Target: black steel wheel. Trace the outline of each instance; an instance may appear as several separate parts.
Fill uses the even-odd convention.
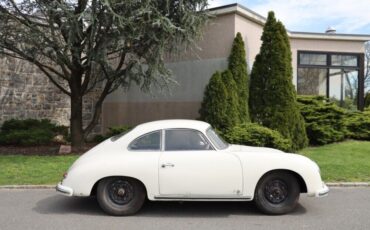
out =
[[[103,180],[99,182],[97,190],[97,199],[100,206],[106,213],[113,215],[117,215],[121,216],[126,215],[131,215],[137,212],[142,206],[145,200],[145,189],[141,182],[131,178],[121,177],[110,177]]]
[[[292,211],[297,206],[299,198],[300,192],[300,188],[296,178],[290,172],[275,172],[265,175],[259,182],[256,189],[254,199],[257,206],[262,212],[269,214],[285,214]]]

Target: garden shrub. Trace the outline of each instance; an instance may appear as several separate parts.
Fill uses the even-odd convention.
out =
[[[292,140],[292,149],[297,150],[306,147],[308,143],[305,127],[304,120],[300,113],[296,98],[296,93],[295,88],[292,82],[293,73],[292,68],[292,57],[289,40],[286,30],[283,24],[275,19],[274,12],[269,12],[267,21],[266,21],[261,39],[262,43],[259,54],[256,57],[252,70],[250,84],[249,107],[252,121],[274,130],[278,131],[286,138]]]
[[[279,149],[285,151],[291,151],[291,141],[283,137],[279,132],[259,125],[255,123],[244,123],[236,126],[226,131],[223,136],[229,143],[236,144],[247,145],[252,146],[267,147]]]
[[[228,95],[227,89],[224,83],[224,80],[229,74],[224,73],[224,77],[220,72],[216,71],[218,72],[214,73],[205,89],[203,100],[199,111],[200,115],[200,119],[209,123],[215,128],[223,131],[230,127],[233,123],[231,119],[235,117],[229,117],[228,109],[230,100],[228,100]]]
[[[90,141],[94,142],[95,143],[99,143],[113,136],[114,136],[118,135],[124,132],[126,132],[132,129],[133,128],[132,126],[124,125],[118,125],[120,126],[115,126],[109,127],[109,130],[106,135],[98,134],[93,137]]]
[[[352,139],[363,140],[370,140],[370,109],[369,109],[362,112],[361,111],[357,111],[348,113],[345,119],[345,125],[348,131],[347,136]]]
[[[345,139],[347,132],[344,120],[346,116],[347,112],[343,109],[337,106],[334,102],[330,102],[326,97],[320,96],[298,96],[298,100],[301,113],[304,118],[306,125],[306,130],[309,141],[311,145],[322,145],[343,140]]]
[[[367,92],[365,96],[364,102],[364,106],[365,108],[369,108],[370,106],[370,92]]]
[[[47,119],[40,120],[32,119],[18,120],[20,119],[10,119],[12,120],[5,121],[2,126],[0,132],[0,145],[20,145],[24,146],[43,145],[51,144],[53,142],[53,138],[57,135],[63,135],[65,138],[68,134],[68,127],[64,126],[59,126],[55,124],[51,123],[51,121]]]

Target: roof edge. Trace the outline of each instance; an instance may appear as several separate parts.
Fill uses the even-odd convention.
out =
[[[336,40],[359,41],[364,41],[362,42],[370,41],[370,34],[348,34],[338,33],[332,34],[313,32],[303,32],[291,31],[287,30],[289,38],[304,39],[309,39],[332,40]],[[221,15],[233,13],[240,15],[262,26],[264,25],[267,19],[263,16],[248,8],[238,3],[231,4],[215,7],[208,9],[211,14],[217,15]]]

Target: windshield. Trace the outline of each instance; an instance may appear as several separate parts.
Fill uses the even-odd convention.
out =
[[[207,129],[206,133],[208,137],[211,141],[217,148],[218,149],[222,150],[227,148],[228,147],[228,143],[223,140],[211,127]]]

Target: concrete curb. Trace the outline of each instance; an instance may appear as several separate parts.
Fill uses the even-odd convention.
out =
[[[370,183],[364,182],[332,182],[334,183],[329,182],[325,184],[330,187],[370,187]]]
[[[0,185],[0,189],[55,189],[56,185],[2,185],[1,187]],[[370,187],[370,182],[329,182],[325,184],[329,187]]]
[[[0,185],[0,189],[55,189],[56,185],[2,185],[1,187]]]

